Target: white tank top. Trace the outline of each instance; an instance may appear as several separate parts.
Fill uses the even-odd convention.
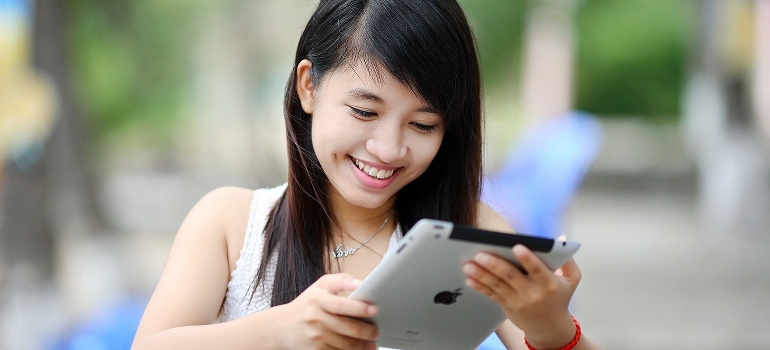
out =
[[[243,246],[229,281],[225,298],[217,322],[225,322],[237,319],[270,308],[272,289],[277,262],[277,255],[273,256],[267,269],[265,277],[257,287],[253,299],[249,298],[253,280],[260,266],[264,244],[264,229],[266,225],[268,216],[277,201],[286,189],[286,184],[274,188],[254,190]],[[403,236],[399,225],[391,235],[388,248],[383,259],[393,252]]]

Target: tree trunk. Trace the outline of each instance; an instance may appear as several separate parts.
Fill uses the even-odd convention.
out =
[[[54,219],[62,217],[81,221],[78,226],[99,229],[103,224],[95,199],[95,188],[85,159],[83,129],[71,83],[65,48],[65,27],[63,7],[60,0],[38,0],[35,4],[32,41],[32,61],[35,70],[49,78],[55,87],[58,103],[53,129],[42,146],[42,153],[22,163],[12,160],[5,163],[2,195],[3,211],[2,230],[0,234],[0,248],[7,267],[22,266],[32,267],[41,279],[53,278],[55,258],[55,236],[61,229],[62,223]],[[64,208],[55,209],[62,215],[52,216],[53,205],[57,202],[66,202]],[[61,200],[62,193],[68,193],[69,197]]]

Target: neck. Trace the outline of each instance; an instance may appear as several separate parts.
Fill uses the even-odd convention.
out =
[[[337,221],[337,234],[341,235],[345,232],[357,240],[365,239],[377,230],[394,210],[395,197],[389,199],[381,206],[374,208],[368,208],[356,206],[350,203],[346,200],[334,189],[330,190],[331,198],[331,208]],[[391,232],[395,226],[393,218],[392,217],[380,232]]]

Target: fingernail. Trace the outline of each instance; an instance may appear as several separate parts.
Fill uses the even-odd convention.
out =
[[[474,260],[480,263],[486,263],[490,261],[490,257],[486,254],[483,253],[479,253],[474,256]]]
[[[463,270],[465,273],[470,274],[474,273],[476,269],[475,268],[472,264],[468,263],[463,266]]]
[[[369,343],[368,350],[377,350],[377,348],[376,344],[372,342],[373,343]]]
[[[366,310],[366,311],[369,316],[372,316],[376,314],[377,312],[377,308],[374,306],[368,306]]]

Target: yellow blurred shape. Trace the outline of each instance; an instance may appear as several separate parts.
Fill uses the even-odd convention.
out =
[[[22,17],[14,13],[7,13],[0,12],[0,79],[5,81],[5,75],[17,70],[21,69],[29,64],[29,41],[30,39],[28,27]]]
[[[0,12],[0,160],[6,159],[9,155],[22,150],[32,144],[44,141],[52,127],[56,109],[56,96],[54,87],[50,80],[33,71],[30,66],[29,55],[30,39],[28,26],[21,15],[13,12]]]
[[[41,142],[46,138],[52,127],[56,109],[56,96],[54,87],[49,80],[28,69],[26,70],[19,70],[14,74],[6,74],[0,78],[0,159],[4,159],[14,152],[18,152],[24,147],[36,142]]]

